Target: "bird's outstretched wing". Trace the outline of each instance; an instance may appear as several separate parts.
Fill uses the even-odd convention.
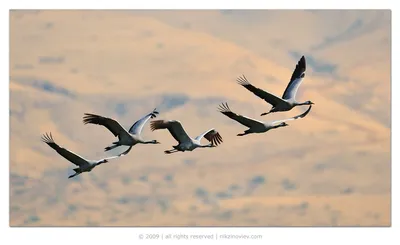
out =
[[[87,113],[85,113],[83,119],[83,123],[86,124],[94,124],[101,125],[107,128],[108,130],[112,132],[115,137],[120,136],[123,134],[128,134],[128,133],[116,120],[98,115]]]
[[[119,154],[118,157],[120,157],[128,154],[132,148],[134,146],[130,146],[127,150]]]
[[[180,143],[192,141],[189,135],[187,134],[182,125],[179,121],[175,120],[156,120],[151,122],[150,123],[150,127],[152,131],[162,129],[168,129],[170,133],[175,139],[177,141]]]
[[[283,122],[294,120],[301,118],[304,118],[310,111],[312,107],[312,105],[310,105],[308,109],[304,112],[303,113],[293,117],[281,120],[277,120],[270,123],[273,125],[276,125]]]
[[[129,133],[139,135],[141,132],[143,128],[147,121],[151,118],[156,118],[159,113],[155,108],[152,112],[146,115],[139,120],[134,123],[129,130]]]
[[[129,146],[128,149],[121,153],[117,155],[108,157],[106,158],[103,159],[105,160],[111,160],[127,155],[129,153],[133,146]]]
[[[281,102],[283,100],[282,99],[268,92],[254,86],[250,83],[244,75],[240,76],[242,77],[237,78],[237,82],[248,90],[255,94],[257,96],[273,106],[275,106]]]
[[[306,63],[305,58],[303,55],[298,62],[292,74],[290,81],[283,94],[282,98],[286,100],[291,99],[295,99],[295,97],[299,87],[301,84],[305,76],[306,67]]]
[[[240,123],[241,124],[250,128],[258,126],[262,126],[264,125],[263,122],[244,116],[232,112],[227,103],[222,103],[218,108],[221,113],[230,118]]]
[[[223,141],[222,137],[221,136],[218,131],[217,131],[213,128],[204,132],[200,135],[195,138],[196,140],[200,141],[203,137],[207,139],[209,142],[216,146],[222,143]]]
[[[57,144],[54,141],[51,133],[49,134],[47,133],[42,136],[42,141],[48,145],[55,150],[59,154],[69,161],[78,166],[82,166],[83,165],[88,164],[88,160],[87,160],[84,158],[73,152],[61,147]]]

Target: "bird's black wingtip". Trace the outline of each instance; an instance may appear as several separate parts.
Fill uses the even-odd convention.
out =
[[[237,78],[236,80],[239,85],[246,86],[250,84],[248,80],[247,79],[243,73],[241,76],[237,77]]]
[[[309,105],[309,107],[306,111],[307,115],[309,113],[312,107],[312,105]]]
[[[91,113],[84,113],[84,117],[93,117],[98,115]]]
[[[227,102],[223,102],[225,103],[221,103],[218,108],[218,111],[222,113],[231,111]]]
[[[47,133],[47,132],[43,134],[41,138],[42,142],[47,143],[47,144],[54,143],[53,136],[52,138],[52,134],[51,132]]]
[[[308,115],[309,112],[311,111],[312,105],[309,105],[309,108],[303,113],[298,117],[303,118]]]
[[[299,62],[301,65],[305,67],[306,66],[306,62],[304,54],[300,59]]]

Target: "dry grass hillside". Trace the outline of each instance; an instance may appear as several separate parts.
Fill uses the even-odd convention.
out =
[[[327,226],[391,226],[390,99],[390,11],[91,11],[10,11],[10,226]],[[117,119],[123,126],[128,127],[156,106],[160,112],[158,119],[180,119],[189,134],[195,136],[212,127],[220,131],[225,142],[217,148],[167,155],[162,152],[176,143],[167,131],[151,132],[148,124],[142,132],[146,138],[161,141],[161,145],[138,145],[127,155],[72,179],[67,178],[74,166],[39,140],[42,133],[51,132],[57,143],[85,157],[94,159],[121,152],[124,147],[106,154],[102,150],[115,139],[105,127],[82,124],[84,112],[94,113]],[[270,120],[293,116],[304,111],[305,107],[261,117],[271,106],[236,84],[235,79],[243,73],[255,85],[280,95],[286,86],[297,61],[304,54],[307,60],[307,76],[298,93],[298,100],[311,100],[316,103],[306,118],[290,122],[290,126],[260,135],[235,136],[246,128],[217,112],[217,105],[227,101],[233,111],[261,120]]]

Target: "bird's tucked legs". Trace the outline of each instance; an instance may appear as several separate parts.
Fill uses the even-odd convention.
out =
[[[117,142],[115,142],[115,144],[114,142],[112,146],[105,147],[105,149],[103,150],[108,151],[120,146],[121,145]]]
[[[166,154],[170,154],[178,152],[178,150],[174,149],[170,150],[165,150],[164,153]]]
[[[237,136],[245,136],[243,135],[251,134],[252,133],[250,129],[247,130],[242,133],[237,134]]]
[[[262,116],[267,115],[273,112],[270,111],[269,112],[263,113],[259,116]]]
[[[68,178],[72,178],[80,174],[82,174],[78,172],[74,174],[68,177]]]

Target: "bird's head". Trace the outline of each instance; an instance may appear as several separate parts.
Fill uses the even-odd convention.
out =
[[[305,102],[305,105],[311,105],[315,104],[311,101],[309,100]]]
[[[109,161],[106,159],[104,159],[102,160],[97,164],[107,163]]]
[[[155,140],[153,140],[152,143],[155,144],[161,144],[159,141]]]
[[[290,125],[285,122],[283,122],[278,125],[281,127],[285,127]]]

